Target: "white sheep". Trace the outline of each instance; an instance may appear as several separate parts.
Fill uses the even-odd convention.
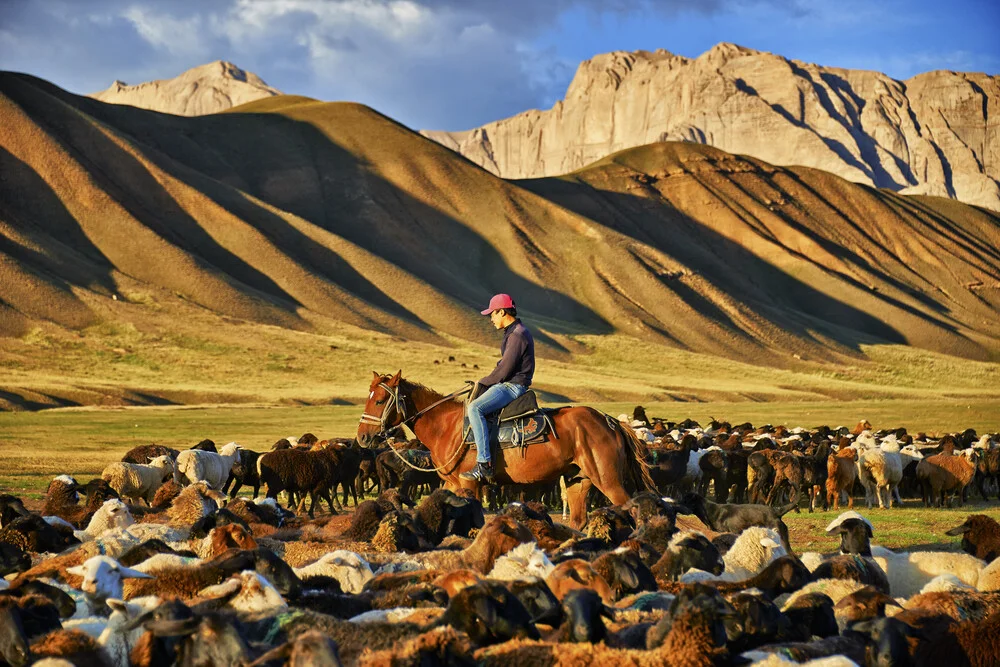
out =
[[[126,667],[130,666],[129,655],[132,649],[146,631],[141,625],[131,629],[126,628],[130,621],[158,606],[163,601],[157,596],[145,596],[125,602],[115,599],[106,600],[111,612],[108,617],[90,617],[63,621],[63,629],[81,631],[95,638],[104,649],[112,664],[118,667]]]
[[[1000,558],[996,558],[981,570],[977,581],[976,588],[981,591],[995,591],[1000,590]]]
[[[312,576],[327,576],[337,579],[343,592],[353,594],[361,593],[365,583],[375,576],[368,561],[353,552],[344,550],[338,550],[326,554],[317,561],[298,568],[293,568],[297,576],[301,579]]]
[[[224,582],[202,589],[199,593],[199,598],[206,599],[227,598],[226,606],[240,612],[268,614],[273,614],[286,611],[288,606],[285,600],[273,585],[264,577],[254,571],[244,571],[232,576]]]
[[[221,489],[227,480],[236,457],[241,446],[237,443],[231,442],[224,446],[219,453],[207,452],[199,450],[184,450],[178,456],[174,478],[177,483],[184,485],[192,484],[201,481],[206,482],[210,488],[217,491]]]
[[[399,607],[400,608],[383,609],[379,609],[368,611],[350,618],[349,621],[356,623],[395,623],[403,621],[421,610],[417,608]]]
[[[894,489],[902,478],[902,462],[897,444],[889,443],[883,448],[864,449],[859,458],[857,464],[860,479],[866,491],[866,506],[871,509],[875,497],[880,508],[891,507]]]
[[[777,653],[769,652],[763,649],[755,649],[743,653],[739,657],[752,661],[749,667],[784,667],[788,665],[795,665],[799,667],[858,667],[856,663],[843,655],[835,655],[811,660],[801,663]]]
[[[780,537],[775,530],[757,526],[751,526],[744,530],[737,538],[732,546],[723,557],[726,573],[736,575],[736,581],[749,578],[760,572],[769,564],[782,556],[786,555],[786,551],[780,543]]]
[[[835,604],[845,597],[866,586],[858,581],[847,579],[820,579],[807,584],[800,589],[790,594],[780,605],[782,610],[786,611],[800,598],[811,593],[822,593],[830,597]],[[781,600],[780,596],[776,602]]]
[[[896,553],[882,547],[872,546],[873,558],[886,574],[889,581],[891,594],[895,597],[908,598],[917,593],[933,579],[941,574],[952,574],[966,584],[973,587],[977,585],[980,573],[987,563],[966,553],[942,552],[930,552]]]
[[[130,527],[135,521],[125,503],[117,499],[109,499],[97,510],[84,530],[80,531],[74,531],[74,536],[82,542],[94,540],[107,530]]]
[[[966,590],[975,590],[975,587],[971,586],[963,581],[953,574],[947,573],[936,576],[920,589],[919,594],[934,592],[946,592]]]
[[[420,562],[412,559],[407,559],[403,560],[395,560],[387,562],[383,564],[375,570],[375,576],[383,574],[395,574],[418,571],[425,568]]]
[[[528,542],[520,545],[496,559],[494,567],[487,576],[490,579],[509,581],[525,579],[529,577],[536,577],[545,580],[555,567],[544,551],[541,550],[535,542]]]
[[[138,504],[139,499],[144,500],[148,506],[152,506],[152,501],[157,491],[164,481],[172,477],[175,471],[175,462],[168,454],[154,458],[146,465],[133,463],[115,462],[108,465],[102,472],[102,477],[121,497],[130,499],[133,503]]]
[[[109,599],[121,599],[123,594],[122,580],[126,578],[156,578],[151,575],[120,565],[117,560],[107,556],[100,555],[91,557],[81,565],[66,568],[66,572],[83,578],[81,589],[96,611],[103,607],[105,601]]]
[[[159,571],[187,567],[193,567],[205,562],[200,558],[180,556],[175,554],[156,554],[135,565],[132,569],[136,571],[148,574],[153,574]]]
[[[137,523],[127,527],[126,532],[141,542],[153,539],[158,539],[173,546],[173,543],[182,543],[185,545],[178,549],[188,549],[186,542],[188,535],[188,530],[157,523]]]
[[[799,556],[799,560],[803,563],[810,572],[815,571],[826,559],[824,555],[817,552],[804,552]]]

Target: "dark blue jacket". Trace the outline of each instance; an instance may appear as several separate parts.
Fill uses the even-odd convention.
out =
[[[506,327],[501,345],[501,358],[492,373],[480,380],[480,385],[486,387],[505,382],[510,382],[529,387],[531,383],[535,366],[534,351],[534,345],[532,335],[518,318],[512,323]]]

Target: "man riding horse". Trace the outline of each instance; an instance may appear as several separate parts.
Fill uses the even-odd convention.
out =
[[[533,336],[517,316],[515,304],[508,294],[497,294],[491,298],[488,307],[480,313],[488,316],[495,328],[504,332],[500,348],[501,358],[492,372],[477,383],[481,387],[486,387],[485,391],[468,403],[468,416],[477,451],[477,462],[475,467],[459,476],[463,479],[477,482],[492,481],[494,477],[491,453],[491,438],[486,416],[498,411],[525,393],[531,383],[535,366]]]

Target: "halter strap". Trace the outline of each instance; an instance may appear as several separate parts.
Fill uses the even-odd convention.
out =
[[[388,402],[383,409],[382,414],[377,416],[364,412],[359,420],[361,424],[379,425],[380,429],[376,436],[383,436],[386,432],[390,407],[395,407],[402,420],[391,428],[397,428],[419,417],[442,404],[457,397],[473,391],[471,386],[451,393],[409,417],[406,416],[405,402],[399,399],[399,387],[391,387],[384,382],[380,382],[377,386],[385,389],[389,396]]]

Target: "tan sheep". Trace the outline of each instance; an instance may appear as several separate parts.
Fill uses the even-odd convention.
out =
[[[144,500],[148,506],[152,506],[155,495],[160,486],[174,475],[175,465],[173,460],[168,454],[152,459],[148,465],[118,462],[112,463],[105,467],[102,473],[102,478],[123,498],[127,498],[137,505],[140,499]]]

